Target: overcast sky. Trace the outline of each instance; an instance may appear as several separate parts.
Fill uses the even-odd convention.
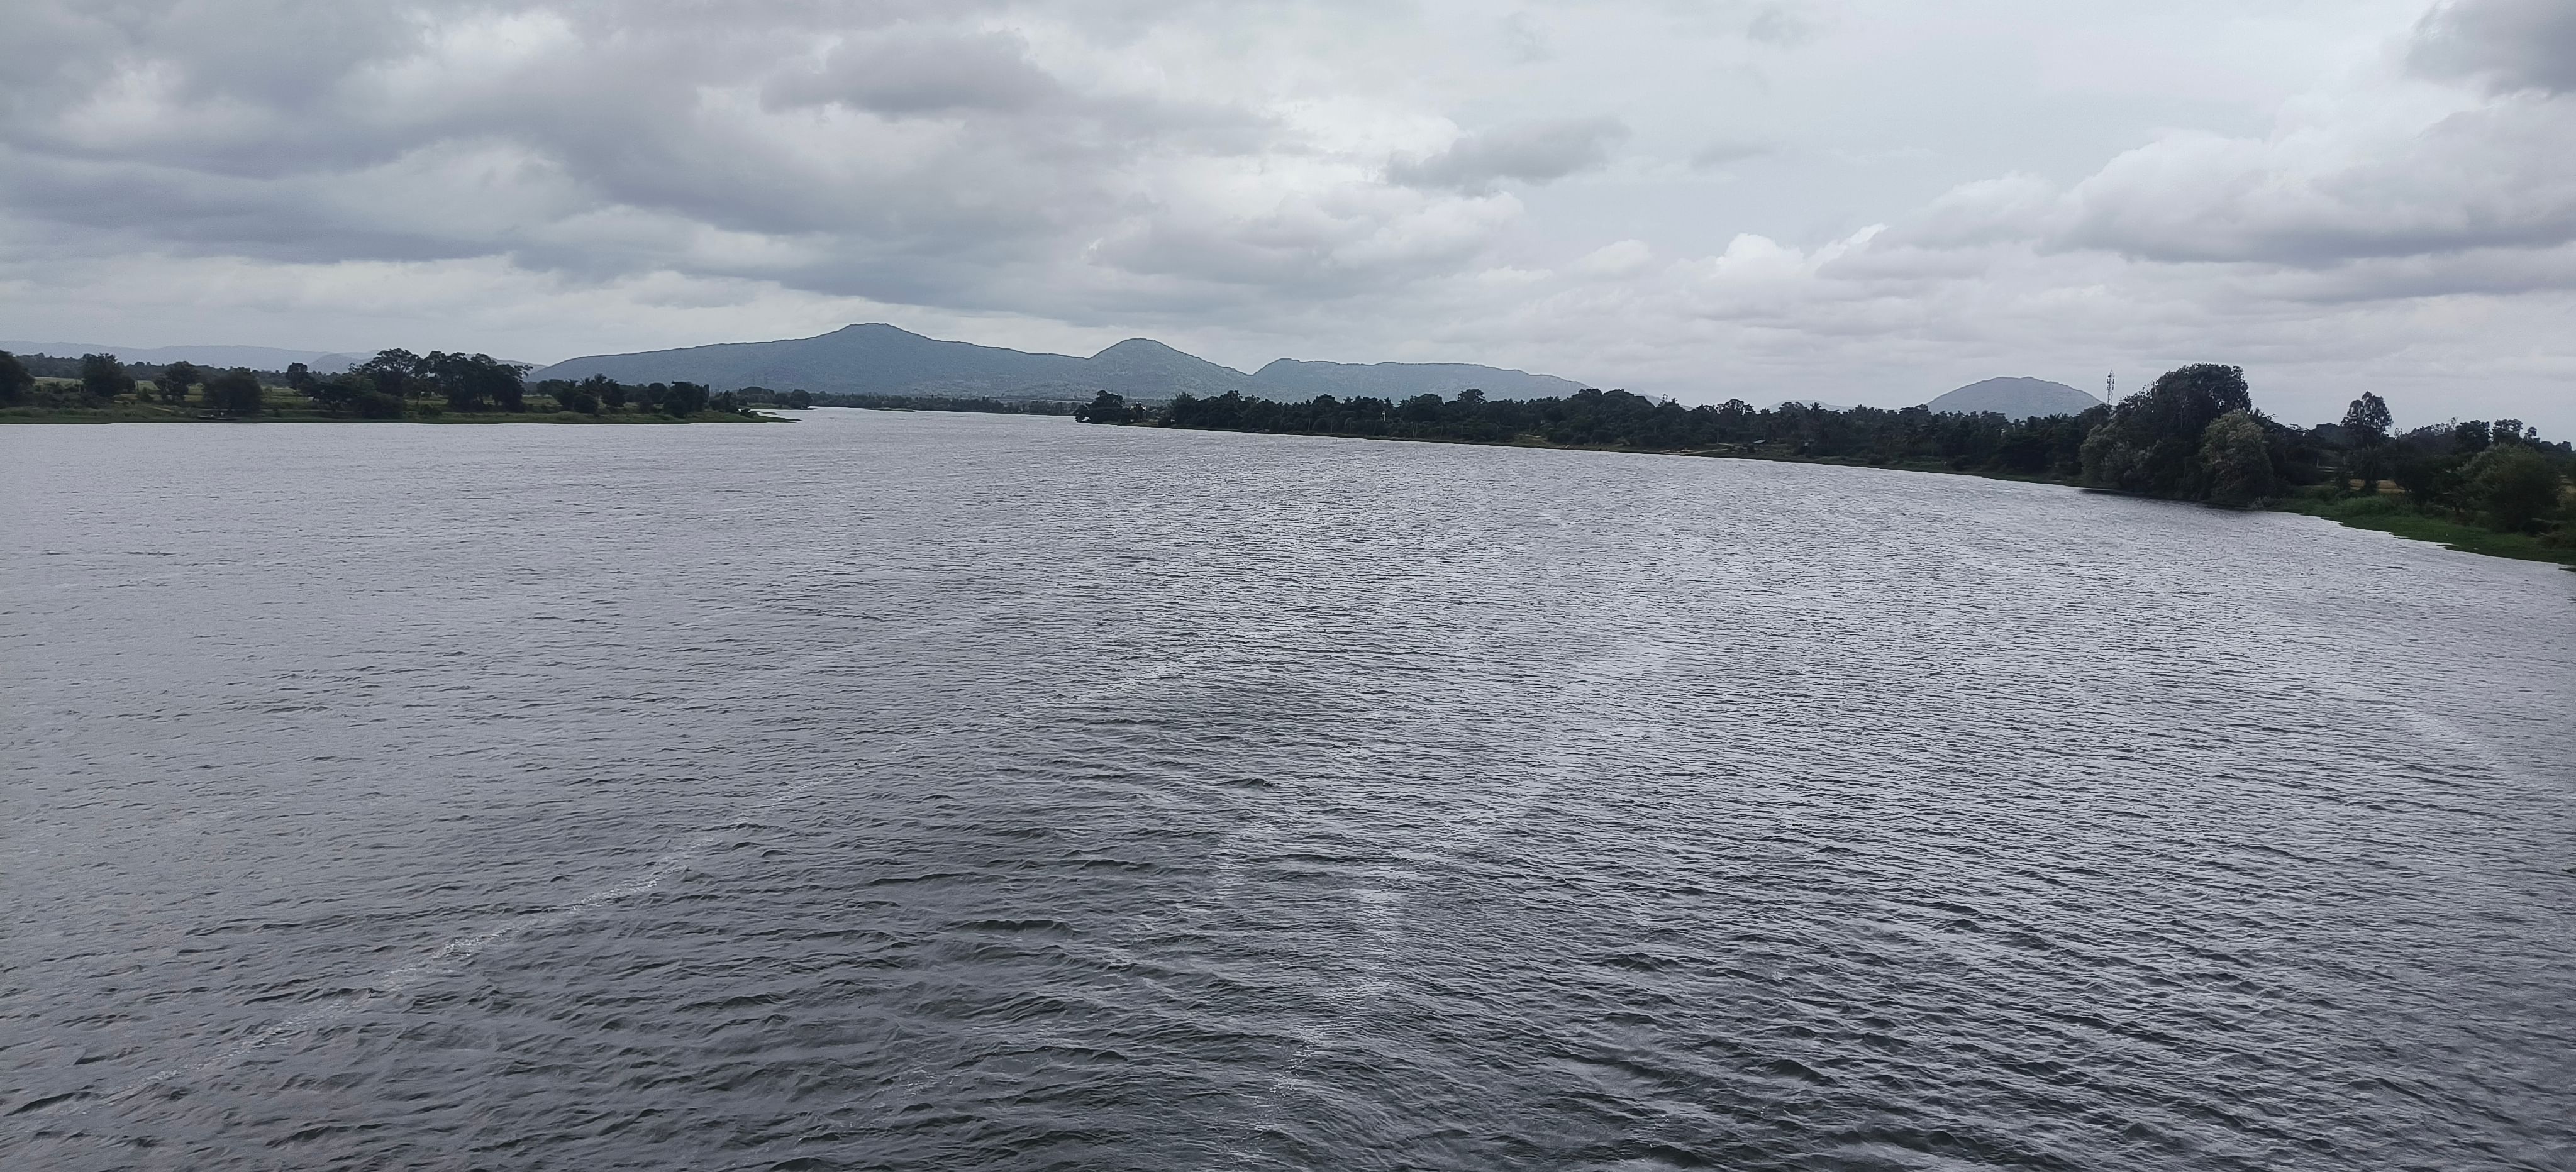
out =
[[[364,0],[5,0],[0,29],[0,336],[143,345],[236,343],[330,350],[459,348],[542,362],[586,353],[807,335],[861,320],[987,344],[1082,353],[1141,334],[1249,371],[1273,357],[1481,361],[1693,400],[1810,398],[1900,406],[1989,375],[2038,375],[2094,390],[2115,370],[2125,390],[2185,361],[2243,364],[2263,406],[2298,423],[2333,417],[2362,389],[2387,395],[2403,424],[2511,414],[2576,434],[2576,0],[1725,0],[1604,4],[877,1],[375,3]]]

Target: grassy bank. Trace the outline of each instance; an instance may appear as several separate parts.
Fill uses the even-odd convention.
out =
[[[2367,496],[2331,501],[2296,497],[2270,502],[2270,509],[2319,517],[2351,527],[2390,533],[2401,538],[2437,543],[2451,549],[2475,554],[2562,564],[2576,570],[2576,547],[2550,543],[2542,537],[2519,533],[2505,533],[2424,513],[2401,497]]]
[[[2576,547],[2528,534],[2502,532],[2421,512],[2401,494],[2328,501],[2311,497],[2282,498],[2265,502],[2266,509],[2318,517],[2351,527],[2389,533],[2400,538],[2433,542],[2466,553],[2562,564],[2576,570]],[[1564,444],[1531,432],[1496,440],[1440,436],[1395,436],[1329,432],[1295,432],[1322,437],[1670,455],[1881,469],[2078,487],[2082,482],[2065,476],[2010,473],[1959,467],[1935,460],[1901,458],[1877,460],[1805,455],[1778,444],[1730,444],[1711,447],[1655,448],[1616,444]],[[1154,426],[1140,421],[1125,426]]]

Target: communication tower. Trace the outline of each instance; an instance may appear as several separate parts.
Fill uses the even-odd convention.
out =
[[[2116,405],[2116,372],[2106,373],[2104,400],[2106,405]]]

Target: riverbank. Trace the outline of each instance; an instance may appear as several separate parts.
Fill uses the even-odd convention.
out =
[[[121,403],[106,407],[35,406],[0,408],[0,424],[237,423],[283,422],[381,424],[609,424],[788,423],[795,420],[779,415],[706,411],[685,416],[629,411],[594,414],[567,411],[525,412],[416,412],[393,418],[365,418],[354,415],[273,406],[257,416],[214,416],[195,406]]]
[[[2556,563],[2576,572],[2576,547],[2549,544],[2541,537],[2520,533],[2505,533],[2421,513],[2399,497],[2351,497],[2337,501],[2293,498],[2268,502],[2270,510],[2318,517],[2350,527],[2389,533],[2404,539],[2432,542],[2457,551],[2505,558]]]
[[[2559,564],[2576,572],[2576,546],[2553,544],[2538,535],[2502,532],[2420,513],[2402,497],[2381,495],[2330,501],[2297,496],[2266,499],[2256,508],[2315,517],[2354,528],[2387,533],[2402,539],[2424,541],[2471,554]],[[1808,456],[1784,448],[1754,444],[1674,448],[1654,448],[1625,445],[1556,443],[1531,432],[1496,441],[1444,436],[1396,436],[1314,431],[1281,433],[1325,438],[1498,446],[1748,460],[1892,470],[2085,488],[2079,479],[2047,474],[2010,473],[1951,466],[1940,461],[1916,459],[1875,460]],[[1139,422],[1113,425],[1149,427],[1170,425]],[[1216,428],[1193,428],[1185,430],[1233,430]]]

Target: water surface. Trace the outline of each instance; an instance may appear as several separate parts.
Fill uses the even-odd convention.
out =
[[[791,427],[146,426],[0,428],[9,517],[0,569],[0,886],[0,1165],[34,1168],[1097,1168],[2524,1169],[2576,1167],[2575,575],[2278,515],[2233,514],[1976,479],[1746,462],[1082,427],[1060,420],[820,411]]]

